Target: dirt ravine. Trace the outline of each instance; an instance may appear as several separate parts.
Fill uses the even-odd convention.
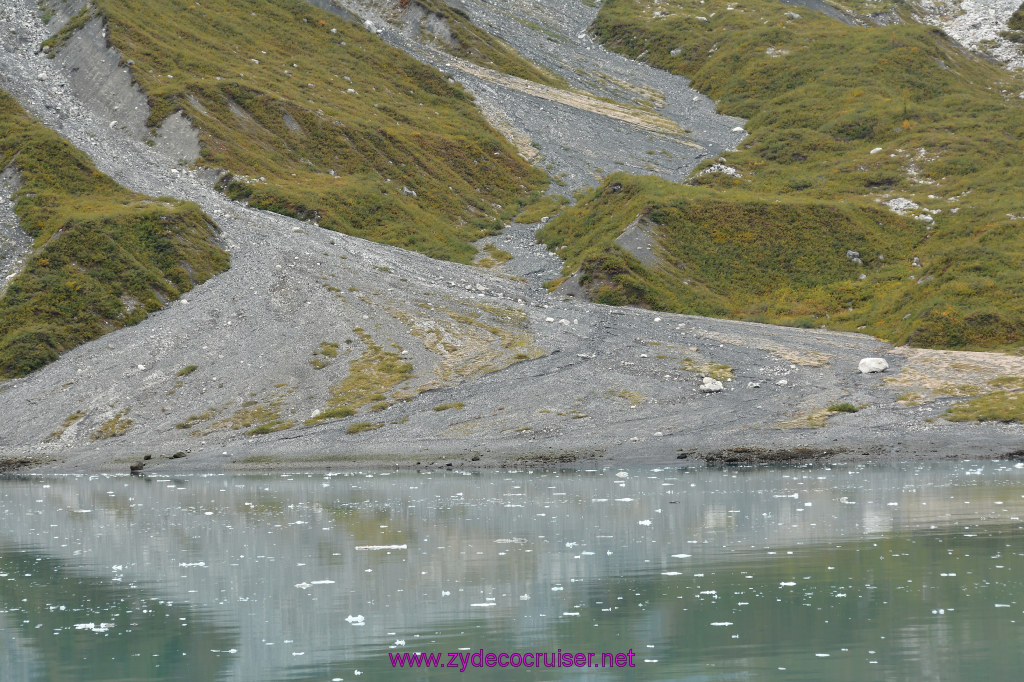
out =
[[[179,121],[166,145],[146,146],[99,104],[85,102],[76,89],[82,74],[114,81],[121,71],[86,60],[74,66],[35,53],[48,30],[38,18],[35,0],[9,0],[1,10],[0,84],[29,110],[91,156],[100,169],[133,190],[195,201],[221,226],[232,267],[141,323],[80,347],[28,377],[0,384],[0,471],[122,472],[141,462],[144,473],[279,469],[319,470],[364,467],[592,466],[603,463],[654,465],[732,461],[741,453],[776,462],[795,452],[846,460],[1009,455],[1024,448],[1024,426],[997,424],[953,424],[940,417],[958,397],[937,389],[913,401],[898,400],[914,388],[899,379],[931,374],[936,362],[985,364],[975,377],[980,382],[1024,369],[1006,356],[922,356],[862,335],[784,328],[602,306],[547,293],[539,284],[557,275],[562,262],[533,240],[533,226],[512,225],[493,241],[516,258],[490,269],[458,265],[319,229],[313,225],[238,205],[212,189],[212,175],[177,166],[174,151],[189,141]],[[608,116],[551,102],[562,113],[546,121],[553,139],[564,134],[572,147],[576,131],[592,122],[608,153],[652,134],[623,125],[621,134],[607,135]],[[697,101],[709,114],[708,122],[674,118],[669,105],[656,112],[690,131],[685,139],[710,148],[712,129],[733,135],[714,144],[735,144],[734,122],[714,118],[713,104]],[[319,419],[335,401],[360,389],[368,395],[351,417]],[[596,175],[575,161],[588,153],[583,142],[559,161],[582,187]],[[549,0],[533,4],[554,14],[569,8],[574,22],[590,10],[580,3]],[[889,371],[865,376],[856,370],[860,358],[887,357]],[[676,179],[696,163],[695,154],[664,173]],[[385,377],[383,356],[412,370]],[[579,49],[559,42],[557,58],[568,59],[587,42],[579,37]],[[515,127],[540,135],[526,125],[514,109],[502,109]],[[704,377],[722,381],[722,391],[703,392]],[[857,406],[852,414],[827,409],[842,402]],[[616,81],[632,77],[624,64]]]

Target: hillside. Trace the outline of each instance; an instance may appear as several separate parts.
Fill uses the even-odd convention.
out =
[[[277,50],[241,36],[278,35],[259,15],[236,24],[240,39],[218,43],[231,70],[213,75],[174,67],[216,65],[212,43],[187,55],[179,44],[147,56],[141,46],[172,37],[139,39],[130,58],[114,45],[122,12],[139,32],[147,27],[129,6],[102,1],[108,20],[79,14],[78,30],[59,32],[82,8],[76,1],[54,3],[50,17],[32,0],[14,0],[0,8],[0,85],[33,117],[80,151],[100,174],[166,211],[173,200],[216,223],[232,266],[153,314],[69,351],[26,376],[0,382],[0,469],[173,472],[269,468],[598,466],[612,461],[661,466],[692,462],[999,456],[1018,452],[1024,433],[1024,361],[1018,355],[900,348],[867,334],[821,329],[817,309],[794,303],[819,297],[843,303],[882,274],[903,287],[899,267],[930,277],[934,263],[920,250],[943,237],[948,211],[917,221],[848,188],[856,169],[798,188],[780,184],[799,177],[796,160],[771,162],[781,181],[734,160],[752,154],[772,127],[752,108],[750,122],[715,112],[716,103],[690,88],[687,79],[600,48],[587,29],[603,9],[573,0],[460,2],[457,22],[470,21],[555,80],[549,85],[505,72],[483,53],[458,58],[409,27],[442,26],[403,13],[354,17],[363,0],[333,3],[339,14],[279,14],[294,4],[277,3],[265,11],[294,33]],[[271,53],[303,66],[297,47],[306,35],[313,48],[326,39],[324,60],[357,44],[371,54],[396,55],[397,46],[424,60],[407,68],[453,93],[436,99],[498,141],[492,152],[475,158],[454,197],[489,172],[514,200],[489,209],[508,215],[530,200],[519,220],[464,234],[468,265],[322,228],[326,221],[265,210],[258,198],[287,190],[319,197],[319,170],[300,171],[309,122],[325,82],[273,93],[291,67],[268,60]],[[394,145],[328,168],[352,187],[353,210],[364,205],[358,187],[379,188],[379,174],[345,175],[370,158],[386,166],[384,189],[413,204],[425,194],[398,174],[400,150],[418,150],[412,122],[430,118],[427,100],[410,97],[385,113],[385,101],[339,100],[383,123]],[[582,284],[610,303],[643,294],[662,307],[753,319],[768,313],[802,326],[786,327],[594,303],[542,285],[596,257],[604,269]],[[842,166],[843,149],[886,164],[900,197],[916,187],[904,182],[902,161],[854,139],[813,152],[818,175]],[[553,192],[583,191],[577,204],[553,219],[566,200],[540,194],[513,166],[542,179],[516,152],[532,150],[534,162],[550,172]],[[372,73],[330,71],[362,97],[394,74],[390,62]],[[193,10],[154,5],[153,23],[173,31],[213,3],[193,3]],[[1,264],[18,264],[7,248],[32,242],[18,216]],[[457,232],[489,218],[468,210],[443,228]],[[857,371],[863,357],[884,357],[890,367],[878,375]],[[234,96],[259,79],[268,86],[242,107]],[[226,183],[220,169],[231,162],[263,163],[260,177],[240,164]],[[387,234],[409,226],[399,210],[380,223]],[[982,187],[961,198],[960,215],[983,189],[990,201],[1012,202]],[[880,131],[892,136],[921,134],[924,119],[908,118],[911,130]],[[991,73],[954,48],[972,77]],[[0,177],[5,199],[26,180]],[[99,188],[78,198],[109,209]],[[332,138],[322,155],[345,154],[346,143]],[[484,121],[484,116],[516,142],[515,152]],[[548,217],[542,235],[558,248],[552,253],[534,237]],[[680,237],[671,244],[660,233],[670,225]],[[116,244],[142,252],[122,234]],[[1002,118],[983,122],[999,133]],[[449,159],[430,157],[439,170]]]
[[[541,235],[550,246],[566,245],[566,274],[577,272],[601,300],[634,303],[659,309],[832,329],[860,330],[894,342],[941,348],[1020,348],[1024,340],[1024,284],[1019,275],[1024,258],[1024,211],[1016,175],[1024,160],[1024,78],[968,53],[934,28],[911,22],[885,26],[849,25],[817,13],[762,0],[645,2],[612,0],[603,3],[593,31],[609,48],[693,79],[694,86],[715,99],[723,113],[746,118],[750,135],[736,151],[705,162],[686,185],[624,178],[611,179],[545,228]],[[643,264],[614,240],[638,216],[649,222],[660,260]],[[610,192],[614,182],[629,191]],[[704,248],[695,233],[709,240]]]
[[[228,267],[228,256],[219,246],[218,229],[197,205],[167,197],[155,198],[130,191],[98,172],[87,156],[27,114],[10,96],[0,90],[0,163],[13,204],[13,224],[5,232],[23,231],[32,239],[23,244],[24,251],[4,253],[5,279],[0,286],[0,379],[22,376],[57,358],[62,352],[114,330],[135,323]]]
[[[482,119],[466,92],[436,71],[391,48],[361,26],[341,19],[299,0],[129,2],[125,0],[91,0],[65,28],[44,44],[44,49],[59,58],[64,45],[81,30],[86,40],[99,30],[120,55],[150,107],[145,123],[153,131],[171,115],[182,111],[199,132],[199,155],[187,162],[228,171],[219,186],[230,198],[331,229],[461,262],[471,262],[476,252],[470,243],[500,227],[497,217],[505,215],[528,193],[545,184],[543,173],[530,166]]]

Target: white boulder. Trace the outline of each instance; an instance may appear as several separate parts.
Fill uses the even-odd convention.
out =
[[[700,391],[706,393],[715,393],[723,391],[724,389],[723,383],[710,377],[704,377],[702,385],[699,388]]]
[[[887,362],[884,358],[864,358],[859,362],[858,369],[863,374],[884,372],[889,366]]]

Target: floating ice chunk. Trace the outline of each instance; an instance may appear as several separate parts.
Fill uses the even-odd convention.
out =
[[[365,619],[363,615],[355,615],[357,616],[348,615],[345,620],[349,623],[352,624],[360,623],[364,623]]]
[[[564,612],[563,611],[562,616],[578,616],[581,614],[578,612]]]
[[[406,644],[406,640],[402,639],[396,639],[395,644],[395,646],[405,646]]]
[[[623,497],[625,498],[616,498],[615,501],[618,502],[631,502],[635,499],[627,497]]]
[[[334,584],[335,582],[336,581],[324,579],[326,580],[316,580],[311,583],[311,585],[313,585]]]
[[[681,573],[676,571],[665,571],[667,572],[662,572],[662,575],[669,576],[676,576],[681,575]]]
[[[646,526],[650,526],[652,523],[652,521],[648,519],[644,519],[646,520],[642,520],[638,521],[638,525]]]
[[[722,622],[714,622],[710,623],[711,626],[720,627],[725,627],[733,625],[735,623],[731,622],[724,621]]]
[[[626,471],[619,471],[614,475],[618,478],[628,478],[630,474]]]
[[[496,606],[496,602],[485,602],[483,603],[473,603],[469,605],[472,607],[491,607]]]
[[[301,582],[301,583],[295,585],[295,587],[304,590],[306,590],[313,586],[309,583],[305,582]]]
[[[816,653],[815,656],[821,658],[830,657],[830,654],[826,653]]]
[[[183,567],[187,568],[192,567],[206,567],[205,561],[200,561],[198,562],[194,562],[190,563],[186,562],[179,563],[179,567]]]
[[[529,594],[524,594],[519,596],[520,601],[527,601],[531,598]]]
[[[407,544],[402,544],[400,545],[369,545],[357,546],[353,549],[358,550],[389,550],[406,549],[408,548]]]
[[[789,581],[782,581],[784,582],[780,582],[780,586],[795,586],[797,582]]]
[[[563,591],[565,587],[558,585],[551,587],[551,591]]]
[[[683,558],[689,558],[693,555],[687,554],[675,554],[670,556],[672,556],[672,558],[678,558],[682,559]]]

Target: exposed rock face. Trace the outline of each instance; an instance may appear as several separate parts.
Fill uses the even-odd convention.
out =
[[[883,358],[865,358],[860,361],[858,367],[859,371],[863,374],[877,373],[886,371],[889,366],[887,361]]]
[[[0,297],[4,293],[11,280],[23,269],[25,261],[31,249],[33,239],[21,229],[18,217],[13,210],[13,195],[20,186],[19,174],[12,166],[0,171]]]

